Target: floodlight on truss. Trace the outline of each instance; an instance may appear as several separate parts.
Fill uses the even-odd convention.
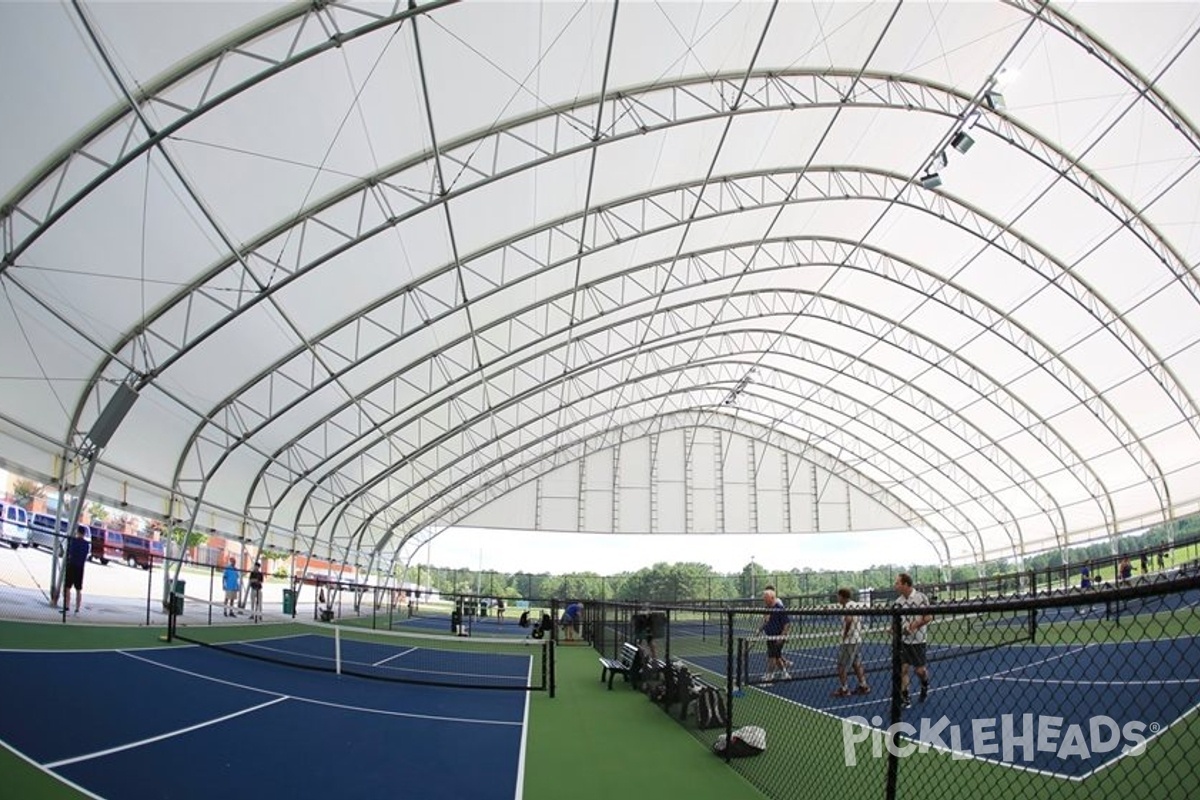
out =
[[[933,189],[941,186],[943,182],[939,174],[935,172],[931,172],[924,175],[920,178],[920,183],[924,189]]]
[[[964,131],[960,131],[954,135],[951,141],[951,146],[960,153],[965,154],[969,151],[976,141]]]
[[[989,109],[996,111],[1002,111],[1006,109],[1004,97],[999,91],[989,90],[984,95],[984,102]]]

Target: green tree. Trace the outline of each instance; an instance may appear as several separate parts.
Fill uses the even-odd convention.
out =
[[[44,496],[45,487],[35,482],[24,479],[20,479],[15,481],[12,487],[12,495],[17,504],[28,510],[32,509],[33,502],[37,499]]]
[[[201,546],[207,541],[208,537],[207,535],[198,531],[194,530],[189,534],[186,528],[179,526],[174,526],[166,536],[167,540],[181,548],[183,553],[185,553],[193,548]]]
[[[109,516],[109,510],[102,503],[96,502],[91,502],[88,507],[89,518],[93,524],[103,525]]]

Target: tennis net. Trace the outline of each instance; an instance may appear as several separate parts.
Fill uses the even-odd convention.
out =
[[[199,598],[174,598],[169,616],[168,638],[241,656],[292,667],[379,680],[447,687],[554,692],[554,644],[548,639],[488,638],[370,630],[357,627],[295,619],[289,616],[263,614],[257,619],[241,608],[230,618],[222,606]]]

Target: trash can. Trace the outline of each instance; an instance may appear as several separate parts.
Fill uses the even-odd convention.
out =
[[[285,588],[283,591],[283,613],[289,615],[293,615],[295,611],[297,591]]]
[[[177,615],[182,615],[184,611],[184,598],[186,582],[182,580],[176,580],[173,582],[172,595],[172,603],[173,605],[172,612]]]

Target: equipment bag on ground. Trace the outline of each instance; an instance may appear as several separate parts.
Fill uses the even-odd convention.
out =
[[[723,757],[727,755],[731,758],[747,757],[757,755],[765,751],[766,747],[766,734],[763,728],[756,726],[744,726],[734,731],[727,749],[726,735],[722,734],[714,743],[713,750],[716,754]]]

